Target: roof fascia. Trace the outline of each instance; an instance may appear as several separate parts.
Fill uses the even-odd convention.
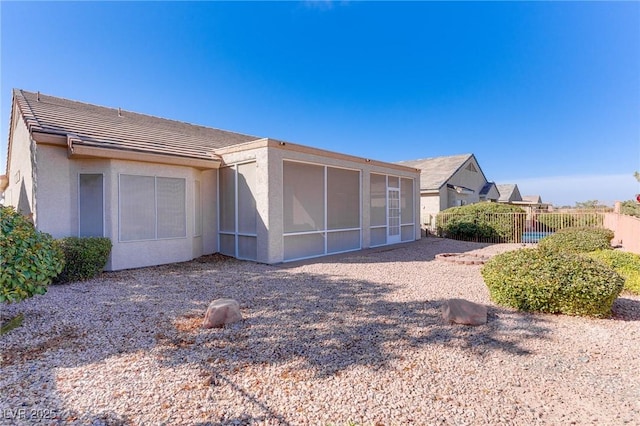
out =
[[[68,158],[74,159],[87,158],[101,158],[144,162],[170,165],[185,166],[203,170],[208,170],[220,168],[221,161],[216,159],[210,159],[210,160],[194,158],[180,157],[161,154],[95,147],[76,144],[80,141],[69,137],[67,141],[68,153]]]

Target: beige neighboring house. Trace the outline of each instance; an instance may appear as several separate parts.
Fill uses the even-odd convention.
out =
[[[413,167],[376,161],[267,138],[263,138],[211,128],[14,89],[10,125],[5,190],[5,203],[30,216],[37,228],[58,238],[70,236],[105,236],[113,242],[113,248],[106,270],[117,270],[191,260],[202,255],[218,252],[238,258],[267,263],[277,263],[420,239],[419,214],[419,170]]]
[[[498,184],[497,188],[500,195],[498,201],[498,202],[503,203],[509,203],[518,202],[522,201],[522,197],[519,190],[517,184]]]
[[[421,224],[430,227],[434,226],[436,214],[441,211],[451,207],[475,203],[482,201],[496,201],[498,196],[497,188],[494,189],[491,185],[487,186],[488,182],[473,153],[461,155],[438,157],[399,162],[400,165],[417,168],[422,170],[420,178],[420,193],[421,205],[420,212]]]

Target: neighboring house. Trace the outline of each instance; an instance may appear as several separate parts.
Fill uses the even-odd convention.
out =
[[[184,261],[215,252],[266,263],[276,263],[419,239],[419,172],[416,168],[375,161],[266,138],[261,138],[18,90],[14,90],[8,148],[6,202],[32,218],[37,228],[58,238],[69,236],[107,236],[114,245],[106,269],[115,270]]]
[[[524,207],[527,211],[546,210],[551,206],[547,203],[544,203],[539,195],[527,195],[522,197],[523,200],[514,202],[512,203],[519,206]]]
[[[451,207],[481,202],[481,192],[488,182],[477,161],[473,154],[460,155],[430,158],[400,162],[396,164],[421,169],[420,184],[421,210],[420,208],[421,223],[433,227],[436,213]],[[498,195],[492,192],[492,196]]]
[[[498,201],[498,202],[503,203],[510,203],[522,201],[522,197],[518,188],[517,184],[498,184],[497,188],[500,195]]]
[[[487,182],[484,186],[480,191],[480,196],[479,194],[480,201],[486,201],[497,202],[500,196],[497,186],[494,182]]]

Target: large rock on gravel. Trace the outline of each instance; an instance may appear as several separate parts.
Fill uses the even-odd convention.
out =
[[[442,307],[442,315],[444,320],[450,323],[454,323],[468,325],[479,325],[487,323],[487,310],[486,306],[468,301],[463,299],[450,299],[445,301]]]
[[[225,298],[212,301],[208,307],[202,327],[207,328],[221,327],[227,324],[233,323],[242,320],[242,316],[239,307],[239,303],[233,299],[223,299]]]

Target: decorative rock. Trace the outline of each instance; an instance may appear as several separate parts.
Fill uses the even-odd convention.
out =
[[[208,307],[202,327],[203,328],[207,328],[222,327],[223,325],[232,323],[243,320],[239,308],[239,303],[233,299],[223,299],[225,298],[212,301]]]
[[[444,320],[450,323],[454,323],[468,325],[479,325],[487,323],[487,310],[486,306],[468,301],[463,299],[448,299],[442,306],[442,315]]]

